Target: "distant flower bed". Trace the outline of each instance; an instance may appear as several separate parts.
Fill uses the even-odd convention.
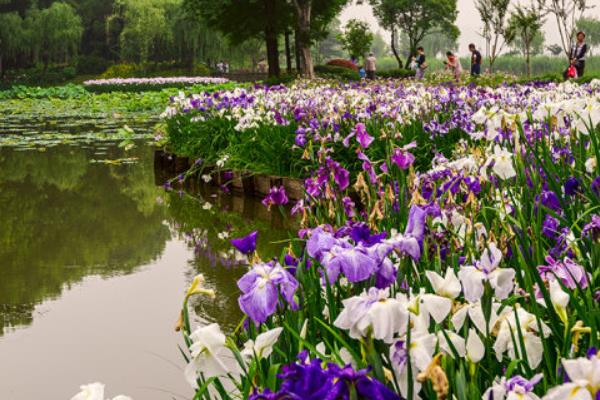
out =
[[[161,90],[165,88],[184,88],[192,86],[210,86],[230,84],[229,80],[225,78],[213,77],[157,77],[153,78],[115,78],[91,80],[83,82],[86,90],[97,93],[121,91],[134,91],[136,92]]]
[[[215,77],[158,77],[156,78],[117,78],[107,79],[89,80],[84,82],[84,86],[95,86],[118,85],[162,85],[183,84],[187,85],[206,84],[221,84],[229,82],[229,80],[225,78]]]

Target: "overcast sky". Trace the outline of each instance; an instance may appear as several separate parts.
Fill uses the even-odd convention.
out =
[[[466,54],[468,44],[472,42],[476,44],[480,49],[484,49],[484,40],[477,33],[482,29],[482,24],[478,13],[476,9],[474,0],[458,0],[458,12],[457,24],[461,32],[459,40],[461,54]],[[343,12],[341,18],[343,23],[350,19],[354,18],[367,21],[372,27],[374,31],[381,31],[388,43],[389,41],[389,33],[384,32],[379,26],[375,18],[369,5],[363,5],[361,6],[353,5],[347,7]],[[545,26],[546,45],[555,44],[560,44],[560,38],[557,29],[556,21],[548,17]],[[585,12],[587,16],[600,17],[600,0],[588,0],[589,4],[595,7]]]

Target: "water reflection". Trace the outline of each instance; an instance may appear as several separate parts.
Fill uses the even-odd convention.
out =
[[[277,213],[268,213],[258,201],[196,188],[191,193],[165,192],[160,185],[164,177],[155,178],[153,148],[140,142],[127,154],[114,143],[94,145],[59,145],[42,152],[0,148],[0,360],[0,399],[23,400],[35,398],[69,399],[82,383],[100,380],[113,390],[131,395],[135,399],[191,398],[191,393],[182,376],[183,361],[177,349],[179,337],[172,329],[186,288],[197,273],[203,273],[218,297],[214,299],[193,298],[196,321],[217,321],[227,330],[234,329],[241,316],[237,304],[238,290],[235,283],[246,267],[234,265],[229,239],[256,229],[260,231],[258,249],[263,259],[277,255],[283,245],[277,242],[288,238],[287,221]],[[125,157],[139,159],[133,165],[92,164],[93,159],[119,159]]]
[[[215,290],[217,294],[216,300],[208,300],[201,297],[193,299],[199,320],[213,322],[219,322],[225,331],[235,328],[242,316],[237,303],[239,292],[235,282],[247,271],[247,261],[233,249],[229,242],[231,238],[245,235],[254,230],[258,230],[257,253],[266,258],[278,256],[282,246],[281,241],[288,238],[288,232],[284,227],[291,225],[292,221],[287,220],[276,210],[272,213],[266,212],[266,208],[256,199],[240,197],[205,189],[195,192],[193,197],[173,191],[166,196],[169,224],[188,245],[193,251],[195,256],[190,264],[194,273],[203,273],[207,282],[207,286]]]
[[[152,166],[142,162],[134,166],[103,166],[91,164],[89,160],[99,150],[94,148],[84,149],[64,146],[53,148],[41,153],[0,150],[0,219],[2,226],[0,230],[0,262],[2,277],[0,281],[0,335],[6,327],[31,324],[33,307],[44,300],[58,297],[63,289],[91,274],[106,276],[131,272],[136,267],[150,262],[160,255],[169,236],[169,230],[163,223],[165,210],[155,204],[159,190],[153,186]],[[140,146],[135,152],[138,157],[147,159],[152,149]],[[116,153],[116,149],[106,149],[110,153]]]

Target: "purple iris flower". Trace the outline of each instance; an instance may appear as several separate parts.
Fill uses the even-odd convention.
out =
[[[553,191],[547,190],[546,190],[541,193],[540,198],[541,204],[550,209],[554,211],[559,212],[561,209],[560,202],[557,195]]]
[[[328,251],[334,246],[340,244],[339,240],[335,238],[331,232],[327,231],[322,227],[318,227],[312,230],[310,238],[308,239],[306,247],[308,255],[319,260],[323,254]]]
[[[262,200],[262,204],[268,207],[275,205],[284,205],[289,202],[284,186],[278,187],[271,187],[269,192],[266,197]]]
[[[316,178],[307,178],[304,183],[306,193],[311,196],[314,197],[318,197],[320,196],[322,192],[322,188],[319,184]]]
[[[413,164],[415,160],[415,156],[411,153],[403,150],[397,147],[391,157],[391,159],[400,169],[405,170],[409,168]]]
[[[250,398],[255,400],[350,400],[350,387],[354,387],[358,398],[362,399],[383,400],[400,400],[399,396],[380,382],[368,375],[369,369],[356,371],[348,364],[344,368],[330,362],[325,368],[320,359],[309,360],[305,351],[298,355],[300,362],[285,365],[277,378],[282,379],[281,389],[274,395],[270,390],[266,390],[261,394]]]
[[[378,266],[377,260],[371,257],[368,252],[366,247],[359,245],[352,247],[344,247],[336,245],[328,252],[324,254],[321,259],[321,263],[326,267],[327,276],[330,284],[336,281],[340,273],[343,273],[349,281],[354,283],[366,280],[377,270]]]
[[[504,387],[508,393],[515,391],[520,394],[532,392],[534,388],[534,386],[542,380],[543,376],[542,374],[536,374],[533,378],[529,380],[519,375],[512,377],[504,382]]]
[[[592,239],[593,240],[599,240],[600,238],[600,215],[596,214],[591,217],[591,222],[585,225],[582,231],[582,237],[585,237],[589,235]]]
[[[476,177],[467,177],[463,180],[468,187],[470,191],[474,193],[476,195],[480,193],[481,191],[481,185],[479,179]]]
[[[566,195],[571,196],[575,195],[580,189],[580,184],[576,177],[570,177],[565,181],[564,186],[564,190]]]
[[[366,223],[362,222],[357,223],[353,224],[349,232],[349,236],[355,243],[363,245],[369,247],[373,245],[381,242],[385,238],[387,234],[385,232],[377,234],[372,235],[369,227]]]
[[[591,190],[597,195],[595,196],[600,196],[600,176],[598,176],[592,181],[591,186]]]
[[[262,393],[259,393],[256,389],[248,398],[248,400],[282,400],[286,398],[284,394],[282,393],[276,392],[278,393],[273,393],[270,389],[266,388]],[[287,397],[290,399],[295,399],[292,397]]]
[[[350,394],[349,387],[352,386],[356,389],[356,393],[358,398],[377,400],[400,400],[399,395],[395,393],[379,381],[368,376],[369,369],[364,369],[356,371],[348,364],[343,368],[335,364],[328,363],[328,371],[335,383],[334,392],[337,393],[336,399],[350,399]]]
[[[306,129],[301,127],[299,127],[296,131],[295,144],[300,147],[304,147],[305,146],[307,142],[306,133]]]
[[[560,223],[557,219],[548,214],[543,222],[542,227],[542,233],[547,237],[551,239],[555,239],[559,234]]]
[[[355,204],[350,197],[346,196],[342,198],[342,204],[344,208],[345,213],[348,218],[351,218],[355,216],[355,210],[354,212]]]
[[[224,181],[229,181],[233,180],[234,175],[232,171],[224,171],[222,175]]]
[[[362,166],[363,170],[367,172],[369,176],[369,178],[372,183],[376,182],[377,178],[375,171],[369,158],[361,151],[360,150],[357,154],[358,159],[362,160],[363,162]]]
[[[427,216],[427,210],[417,205],[413,205],[410,209],[408,219],[407,226],[404,233],[405,236],[409,236],[415,238],[419,243],[422,246],[424,238],[425,224],[425,220]]]
[[[547,280],[560,279],[563,284],[570,289],[585,288],[588,286],[589,279],[589,275],[582,266],[576,263],[566,256],[563,261],[557,260],[547,255],[546,259],[547,265],[542,265],[537,268],[543,279]]]
[[[335,181],[341,191],[345,190],[349,185],[349,175],[350,177],[349,171],[342,167],[338,165],[336,168],[333,169],[334,182]]]
[[[272,262],[267,263],[261,263],[253,265],[251,270],[245,274],[238,280],[237,284],[242,293],[238,300],[241,310],[253,320],[256,325],[265,322],[269,316],[275,313],[279,300],[279,296],[287,302],[294,310],[298,307],[294,300],[294,295],[298,287],[298,283],[296,279],[278,263]]]
[[[309,400],[335,399],[335,397],[328,397],[333,389],[333,381],[327,371],[322,368],[322,363],[320,359],[308,360],[306,350],[298,355],[300,362],[286,365],[282,368],[282,373],[277,376],[283,381],[279,393],[286,396],[281,398]]]
[[[256,248],[256,244],[258,233],[258,231],[254,231],[244,237],[232,239],[230,242],[237,250],[244,254],[248,255],[254,252]]]
[[[362,148],[368,148],[373,141],[374,141],[374,137],[370,136],[366,130],[366,126],[362,123],[358,123],[355,127],[356,133],[356,138],[358,142]]]

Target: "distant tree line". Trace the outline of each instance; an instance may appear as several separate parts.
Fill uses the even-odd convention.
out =
[[[8,69],[20,69],[41,65],[45,67],[51,64],[73,64],[78,60],[83,60],[95,67],[117,62],[143,63],[171,61],[192,67],[195,63],[200,62],[213,65],[224,59],[242,66],[252,65],[258,62],[262,51],[261,44],[252,38],[232,45],[228,38],[211,27],[181,0],[0,0],[0,76]]]

